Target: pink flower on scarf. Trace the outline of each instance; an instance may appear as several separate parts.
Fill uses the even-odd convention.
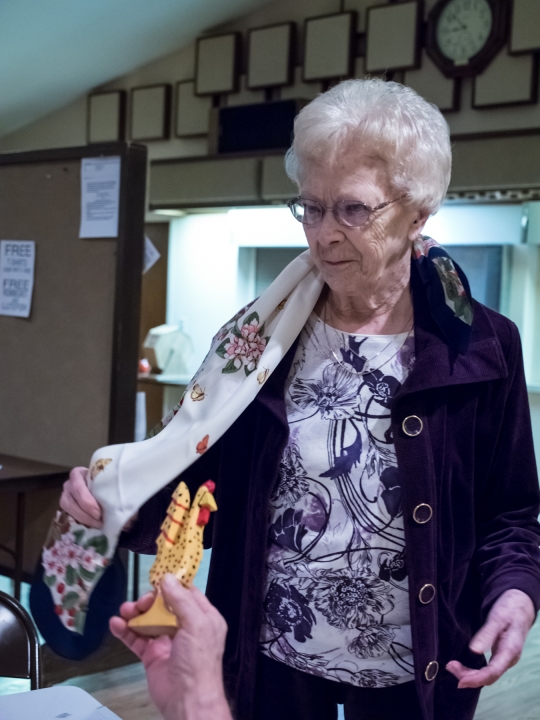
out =
[[[266,346],[267,340],[259,335],[260,326],[256,323],[252,323],[244,325],[240,328],[241,337],[233,336],[225,351],[227,356],[234,359],[238,356],[245,358],[249,363],[258,359],[262,354]]]
[[[260,323],[258,314],[254,311],[245,320],[243,325],[232,328],[226,337],[215,350],[216,354],[227,361],[221,372],[229,374],[234,373],[243,368],[247,376],[256,369],[260,358],[265,350],[270,337],[264,337],[265,323]]]

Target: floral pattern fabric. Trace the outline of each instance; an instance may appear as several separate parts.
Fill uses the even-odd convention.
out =
[[[399,476],[390,425],[391,402],[414,364],[413,337],[403,334],[396,337],[348,335],[326,326],[313,313],[303,329],[285,390],[290,436],[280,464],[279,479],[271,499],[271,514],[268,533],[267,577],[260,650],[270,657],[311,674],[362,687],[386,687],[414,679],[406,556]],[[381,350],[381,354],[370,363],[374,369],[364,375],[356,374]]]
[[[86,596],[93,583],[97,582],[109,563],[107,556],[109,550],[107,537],[100,531],[88,528],[75,522],[66,512],[59,511],[51,525],[42,555],[42,562],[44,570],[44,581],[50,589],[54,602],[55,612],[66,627],[79,631],[84,627],[87,605]]]

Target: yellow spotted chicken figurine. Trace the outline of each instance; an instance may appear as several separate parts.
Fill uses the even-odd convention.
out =
[[[150,581],[156,592],[156,597],[152,606],[147,612],[136,617],[129,621],[129,627],[139,634],[154,637],[164,634],[174,635],[178,627],[175,615],[166,608],[160,589],[160,583],[165,574],[173,573],[185,587],[190,587],[202,560],[203,550],[203,532],[212,512],[218,510],[213,494],[215,487],[214,481],[209,480],[198,489],[191,506],[189,489],[184,482],[180,483],[174,492],[157,541],[157,556],[149,574]]]

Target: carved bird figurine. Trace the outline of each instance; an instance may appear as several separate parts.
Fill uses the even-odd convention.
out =
[[[157,542],[157,557],[149,573],[150,581],[156,591],[156,597],[152,606],[147,612],[136,617],[129,621],[128,626],[139,634],[154,637],[163,634],[174,635],[178,627],[175,615],[166,608],[160,589],[160,583],[165,574],[173,573],[185,587],[191,586],[203,556],[203,538],[204,528],[210,519],[210,513],[218,509],[213,495],[215,483],[209,480],[198,489],[191,505],[189,489],[185,483],[181,482],[173,493]]]

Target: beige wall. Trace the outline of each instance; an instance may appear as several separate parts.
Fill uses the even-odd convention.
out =
[[[86,137],[86,101],[84,97],[46,117],[8,136],[0,138],[0,152],[66,146],[84,144]],[[447,114],[447,119],[453,134],[472,133],[540,127],[540,105],[480,110],[471,109],[472,82],[466,79],[462,88],[461,112]],[[242,32],[245,43],[249,28],[285,21],[293,21],[297,23],[301,41],[303,20],[308,17],[340,11],[340,0],[279,0],[232,23],[212,29],[212,32],[235,30]],[[194,42],[176,52],[136,70],[104,86],[99,89],[126,89],[145,84],[174,83],[194,77]],[[206,138],[184,139],[171,138],[169,141],[148,143],[150,159],[206,154],[207,150]],[[345,0],[344,9],[356,10],[359,15],[359,30],[364,30],[365,9],[375,4],[382,4],[387,0]],[[244,90],[241,95],[230,99],[235,103],[261,100],[260,93],[251,93]],[[296,95],[306,98],[306,91],[317,92],[319,87],[315,84],[311,88],[299,87]],[[296,61],[300,64],[302,56],[302,46],[299,42]],[[434,5],[436,0],[426,0],[426,12]],[[296,91],[287,88],[287,96],[291,96]]]
[[[16,132],[0,138],[0,152],[6,152],[36,149],[49,149],[59,147],[79,146],[86,144],[86,95],[66,106],[31,124]]]
[[[14,133],[0,138],[0,152],[75,146],[86,144],[86,95],[69,105]],[[191,79],[194,75],[195,47],[194,43],[174,53],[147,65],[100,88],[101,89],[129,89],[137,86],[164,83],[175,83],[181,80]],[[207,154],[206,138],[183,139],[173,138],[167,141],[148,143],[149,159]]]

